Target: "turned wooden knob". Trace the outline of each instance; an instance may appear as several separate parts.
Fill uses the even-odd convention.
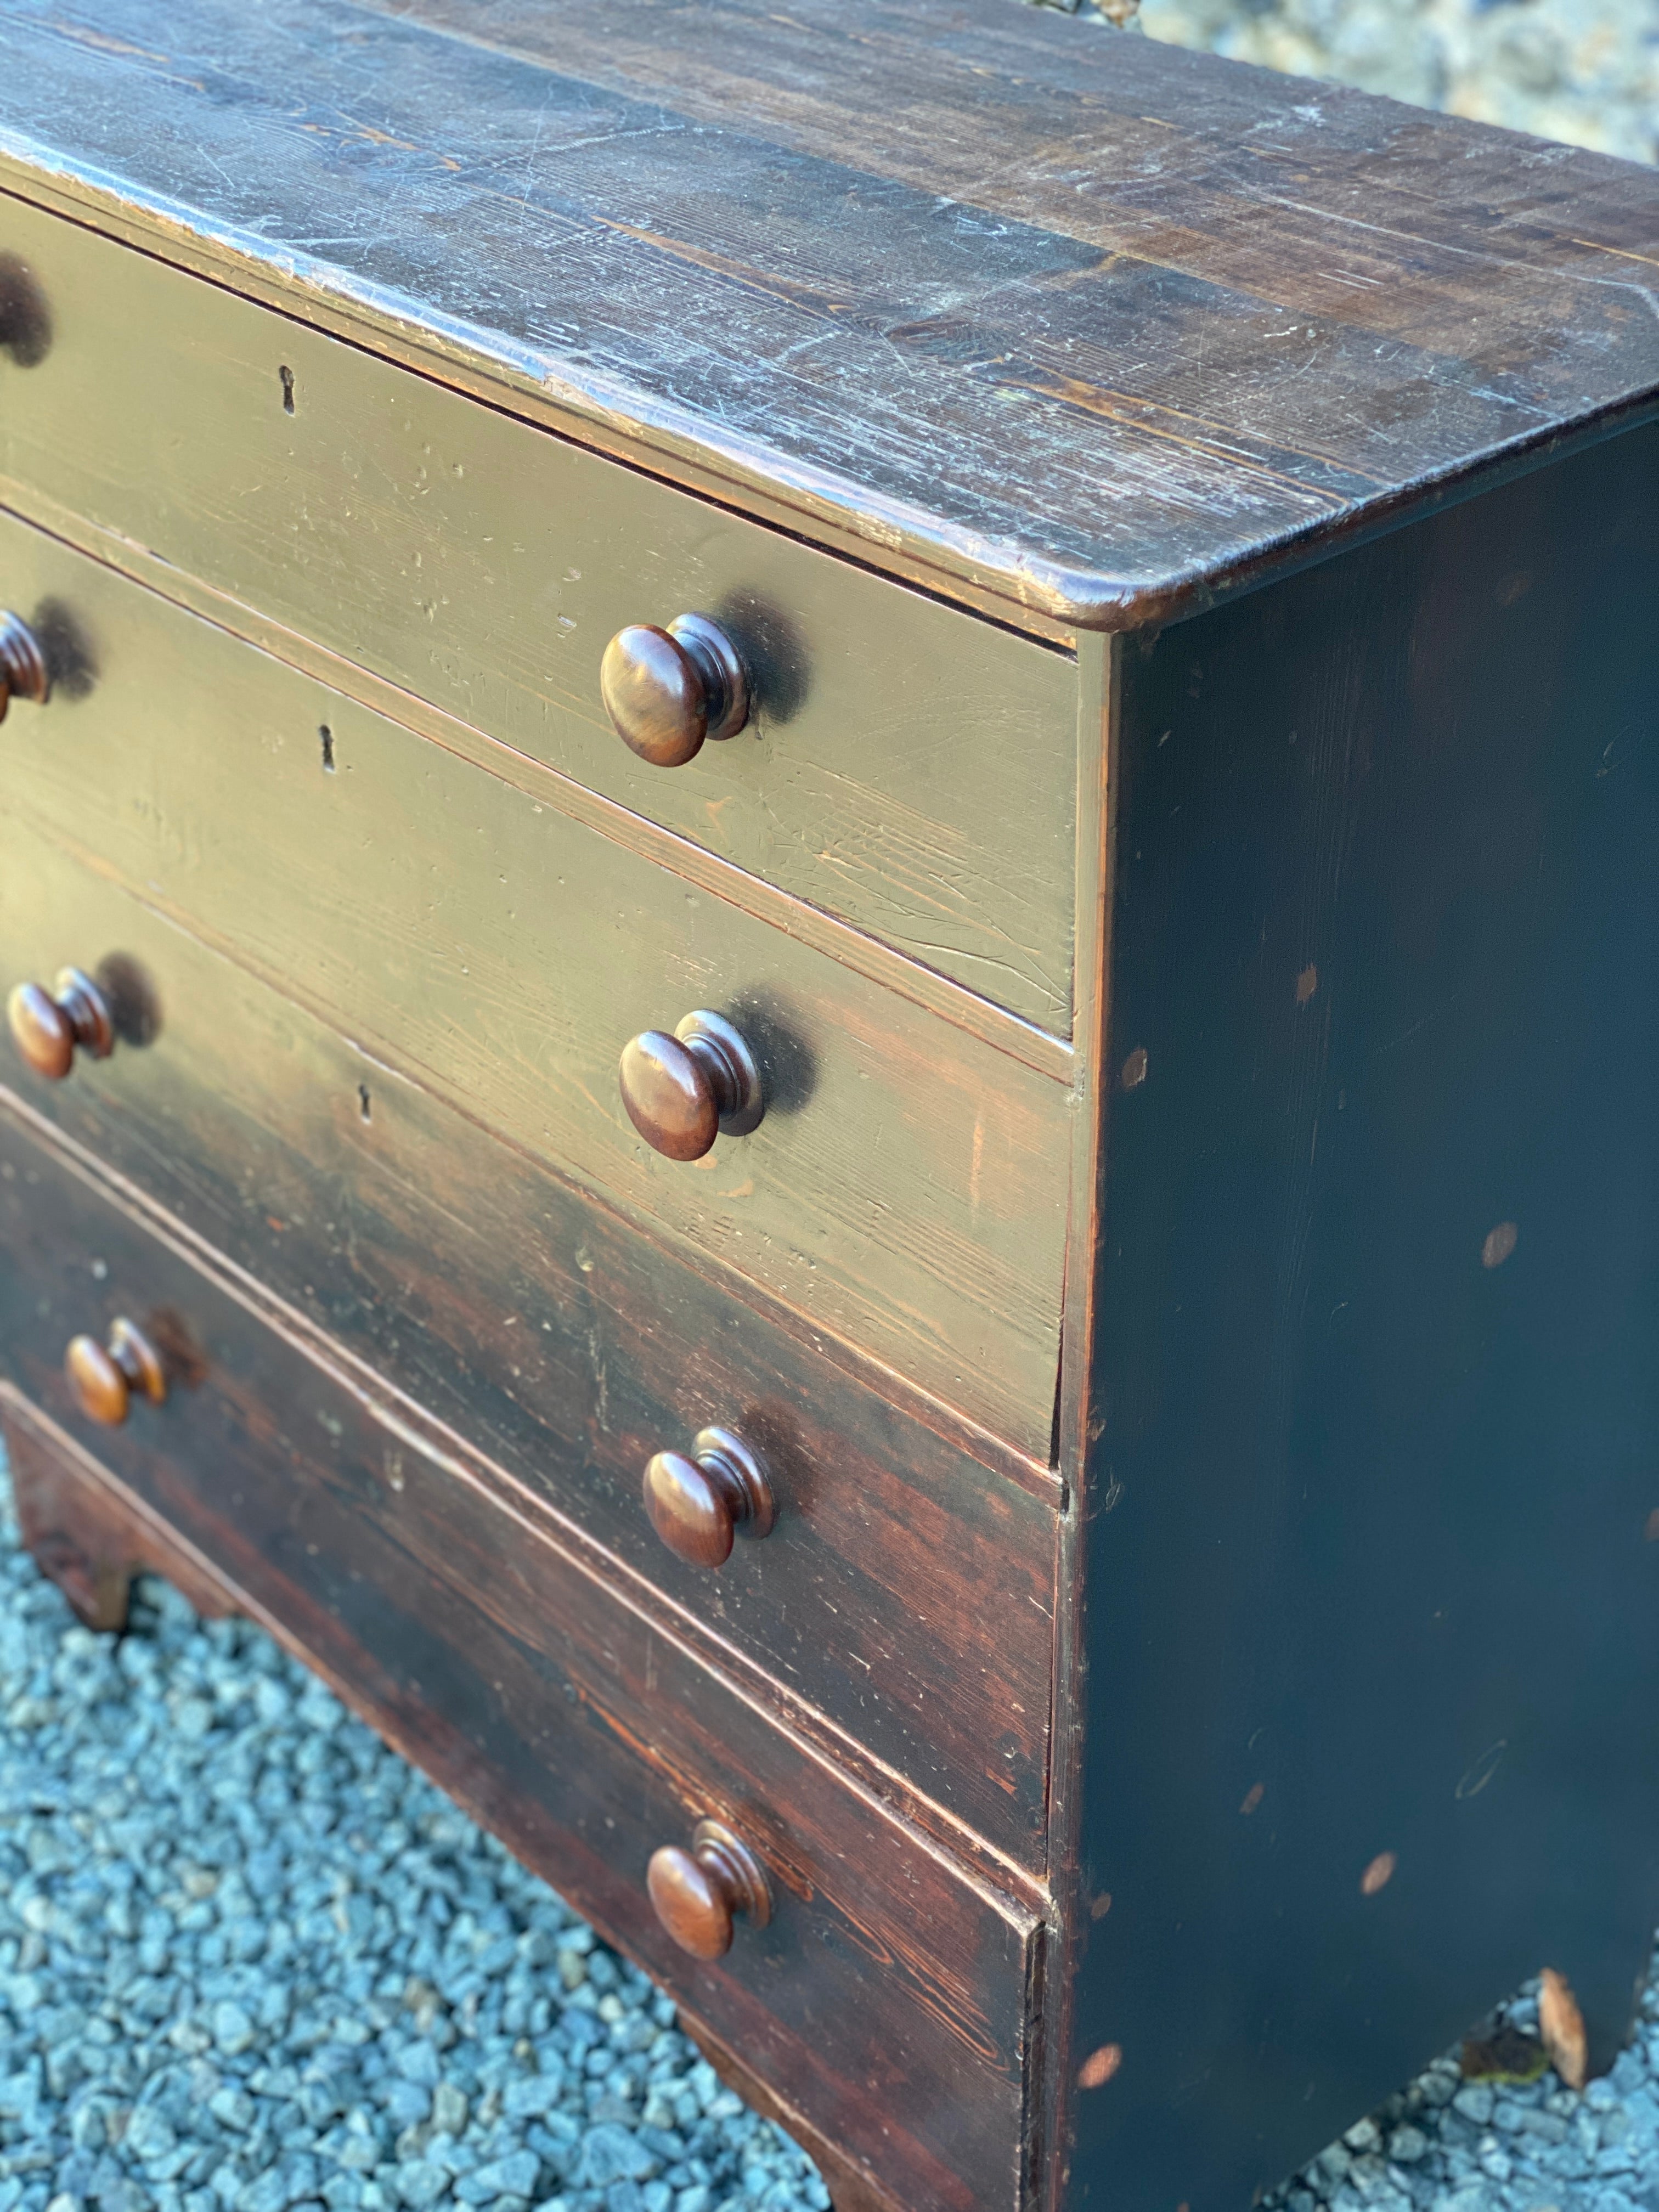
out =
[[[681,1162],[700,1158],[711,1149],[718,1134],[741,1135],[751,1133],[763,1117],[764,1102],[759,1070],[742,1035],[720,1015],[701,1009],[684,1017],[672,1034],[650,1030],[633,1038],[623,1051],[618,1072],[623,1100],[634,1127],[659,1154]]]
[[[695,1437],[690,1456],[670,1451],[659,1452],[647,1462],[643,1479],[644,1504],[656,1534],[672,1552],[695,1566],[718,1567],[731,1556],[735,1533],[754,1540],[769,1534],[775,1522],[774,1499],[766,1472],[758,1456],[733,1433],[711,1426]]]
[[[78,1335],[70,1344],[65,1357],[65,1371],[83,1414],[105,1425],[118,1425],[125,1420],[132,1393],[140,1393],[152,1403],[161,1404],[167,1396],[167,1380],[161,1357],[136,1324],[123,1316],[112,1323],[105,1344],[88,1335]]]
[[[695,1957],[709,1960],[722,1956],[732,1945],[734,1916],[744,1912],[757,1927],[767,1926],[772,1911],[769,1890],[762,1865],[742,1839],[720,1820],[703,1819],[694,1830],[691,1851],[668,1845],[653,1853],[647,1871],[647,1890],[660,1925],[678,1946]]]
[[[37,638],[19,616],[8,611],[0,611],[0,722],[4,720],[12,696],[21,696],[44,706],[49,696],[50,680],[45,658]]]
[[[674,766],[690,761],[706,740],[729,738],[744,727],[749,714],[749,687],[742,663],[731,641],[714,623],[700,615],[685,615],[666,627],[632,626],[619,632],[607,646],[600,665],[602,701],[620,737],[638,756],[654,765]]]
[[[98,1060],[110,1056],[115,1040],[111,1012],[100,989],[79,969],[69,967],[59,973],[52,994],[40,986],[28,981],[14,988],[7,1006],[11,1034],[24,1060],[35,1073],[50,1080],[62,1079],[70,1073],[77,1047]]]

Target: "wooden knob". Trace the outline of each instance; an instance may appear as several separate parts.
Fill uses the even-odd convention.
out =
[[[732,1946],[734,1916],[744,1912],[757,1927],[767,1926],[772,1911],[769,1890],[763,1867],[742,1839],[719,1820],[706,1818],[696,1824],[690,1853],[676,1846],[662,1847],[652,1856],[647,1871],[647,1890],[660,1925],[678,1946],[695,1957],[709,1960],[722,1956]]]
[[[160,1355],[136,1324],[123,1317],[114,1321],[105,1344],[88,1335],[78,1335],[70,1344],[65,1357],[65,1371],[83,1414],[105,1425],[119,1425],[125,1420],[131,1395],[136,1391],[156,1405],[167,1397],[167,1378]]]
[[[98,1060],[110,1056],[115,1040],[111,1012],[100,989],[79,969],[69,968],[59,972],[52,994],[32,981],[16,986],[9,995],[8,1012],[11,1034],[24,1060],[35,1073],[50,1080],[60,1080],[70,1073],[77,1046]]]
[[[36,636],[19,616],[7,611],[0,611],[0,722],[4,720],[12,696],[21,696],[44,706],[49,697],[50,678],[44,655]]]
[[[657,766],[677,766],[691,760],[707,739],[730,738],[746,725],[749,711],[749,687],[742,663],[731,641],[714,623],[700,615],[685,615],[664,628],[635,625],[618,632],[607,647],[601,663],[600,684],[603,702],[620,737],[639,757]]]
[[[756,1454],[732,1432],[713,1426],[702,1431],[694,1440],[690,1456],[666,1451],[655,1454],[647,1465],[643,1482],[644,1503],[655,1533],[669,1549],[691,1565],[718,1568],[731,1556],[735,1533],[754,1540],[769,1534],[775,1521],[773,1495],[764,1467]]]
[[[744,1135],[760,1125],[765,1104],[759,1070],[741,1034],[720,1015],[701,1009],[684,1017],[672,1035],[650,1030],[630,1040],[622,1054],[618,1075],[623,1101],[635,1129],[655,1151],[671,1159],[687,1161],[701,1158],[711,1149],[718,1134]]]

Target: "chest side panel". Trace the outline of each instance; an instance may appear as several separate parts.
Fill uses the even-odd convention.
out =
[[[1090,1490],[1090,1681],[1084,1808],[1089,1931],[1073,2061],[1078,2203],[1188,2201],[1207,2212],[1269,2188],[1547,1963],[1575,1983],[1603,2064],[1622,2037],[1656,1908],[1650,1841],[1659,1825],[1654,1458],[1659,1287],[1659,1164],[1651,1101],[1659,1079],[1659,754],[1655,729],[1659,435],[1638,431],[1125,653],[1115,908],[1113,1063]]]

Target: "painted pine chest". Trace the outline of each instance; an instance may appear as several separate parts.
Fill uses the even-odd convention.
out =
[[[1572,1978],[1604,2063],[1624,2034],[1659,1900],[1659,177],[1615,161],[1182,53],[997,0],[0,0],[0,982],[11,995],[0,1111],[0,1413],[29,1540],[89,1620],[115,1626],[139,1567],[264,1621],[670,1990],[718,2066],[819,2156],[840,2212],[1228,2212],[1280,2177],[1542,1964]]]

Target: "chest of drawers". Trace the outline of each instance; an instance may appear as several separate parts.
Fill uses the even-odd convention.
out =
[[[1222,2212],[1270,2185],[1543,1964],[1569,1973],[1607,2061],[1659,1911],[1659,179],[1620,163],[1195,58],[1000,0],[599,0],[0,3],[0,970],[13,1013],[0,1106],[0,1412],[27,1534],[88,1620],[115,1624],[137,1568],[262,1619],[667,1986],[720,2067],[819,2157],[840,2212]]]

